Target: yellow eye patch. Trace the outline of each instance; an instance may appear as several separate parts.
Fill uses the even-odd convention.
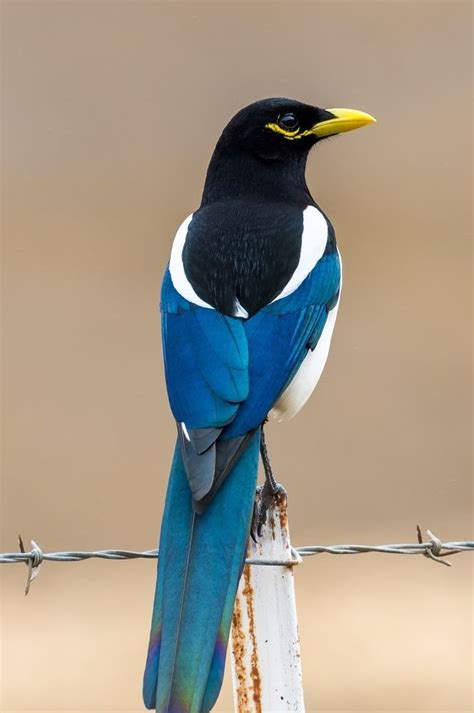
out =
[[[301,131],[298,129],[292,130],[288,130],[284,129],[275,123],[269,123],[264,126],[270,129],[275,132],[281,134],[285,138],[289,140],[300,139],[304,137],[315,133],[313,129]]]
[[[266,123],[265,127],[277,133],[281,134],[284,138],[292,140],[292,139],[299,138],[305,134],[303,133],[299,136],[299,129],[291,130],[287,130],[281,127],[276,123]]]

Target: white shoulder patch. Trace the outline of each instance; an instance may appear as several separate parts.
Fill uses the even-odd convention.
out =
[[[283,290],[273,301],[279,300],[291,294],[299,287],[321,258],[326,248],[328,236],[328,224],[322,213],[318,209],[313,206],[308,206],[303,212],[303,230],[300,257],[298,264],[291,278]]]
[[[205,308],[213,309],[213,307],[198,296],[188,279],[185,273],[182,256],[187,234],[188,228],[193,216],[191,213],[181,225],[176,234],[172,247],[169,266],[170,274],[173,285],[179,294],[190,302]]]

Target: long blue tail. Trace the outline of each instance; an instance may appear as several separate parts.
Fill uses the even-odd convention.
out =
[[[193,511],[190,492],[178,443],[173,459],[161,531],[159,563],[149,647],[144,679],[143,691],[145,706],[161,713],[207,713],[213,706],[221,688],[233,606],[248,539],[256,487],[260,434],[258,430],[220,489],[201,515]]]

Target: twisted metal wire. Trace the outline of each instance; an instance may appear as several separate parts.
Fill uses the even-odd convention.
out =
[[[441,558],[468,551],[474,551],[474,541],[451,541],[443,542],[428,529],[427,533],[430,540],[423,542],[420,528],[417,527],[417,543],[402,543],[379,545],[342,544],[336,545],[313,545],[291,548],[291,558],[286,560],[247,559],[246,563],[251,565],[268,566],[292,566],[300,564],[303,558],[320,554],[351,555],[370,553],[376,553],[410,555],[423,555],[447,566],[452,566],[450,562]],[[75,562],[94,558],[110,560],[140,559],[157,559],[160,553],[157,549],[138,551],[112,549],[92,551],[66,551],[45,553],[32,539],[30,551],[25,551],[22,539],[19,537],[20,552],[0,553],[0,564],[26,563],[28,570],[25,594],[28,593],[31,583],[39,573],[40,567],[43,561],[68,562]]]

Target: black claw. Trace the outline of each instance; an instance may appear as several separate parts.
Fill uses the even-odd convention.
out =
[[[257,512],[256,528],[258,537],[261,537],[263,532],[263,527],[266,523],[269,509],[271,509],[277,497],[282,494],[286,493],[285,489],[282,485],[275,482],[271,484],[267,481],[266,481],[262,488],[260,495]]]
[[[252,518],[250,531],[250,535],[255,544],[257,544],[258,528],[258,512],[257,497],[254,502]],[[258,493],[258,487],[257,489],[257,495]]]
[[[256,489],[256,496],[254,502],[250,533],[252,539],[257,545],[258,532],[259,510],[260,497],[263,489],[263,485],[259,485]]]

